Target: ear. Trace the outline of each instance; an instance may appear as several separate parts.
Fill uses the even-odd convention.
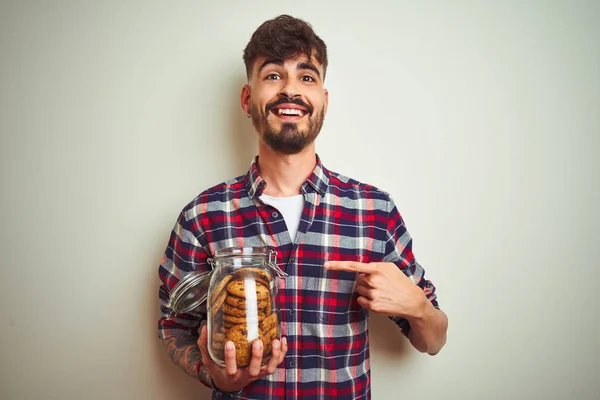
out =
[[[249,84],[247,84],[242,87],[240,98],[241,106],[242,110],[245,114],[246,115],[250,115],[251,109],[251,88]]]
[[[326,115],[328,106],[328,90],[326,89],[324,89],[324,96],[325,94],[324,101],[324,116]]]

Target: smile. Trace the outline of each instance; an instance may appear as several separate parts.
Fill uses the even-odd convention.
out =
[[[310,112],[304,107],[300,105],[291,103],[281,104],[272,108],[271,111],[273,115],[282,120],[291,121],[296,121],[301,119]]]
[[[280,108],[276,110],[277,115],[282,116],[296,116],[303,117],[305,114],[305,112],[299,109],[290,109]]]

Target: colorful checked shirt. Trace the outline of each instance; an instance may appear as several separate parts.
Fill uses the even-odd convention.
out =
[[[184,276],[193,271],[210,269],[207,259],[218,249],[235,246],[267,246],[277,251],[277,265],[290,276],[280,281],[276,302],[281,314],[282,335],[287,337],[288,347],[287,355],[274,374],[252,383],[234,397],[214,392],[214,398],[265,399],[370,399],[370,364],[369,359],[368,312],[357,303],[354,288],[356,273],[324,270],[323,265],[326,260],[344,260],[363,262],[393,262],[422,289],[434,306],[438,307],[435,286],[424,277],[424,270],[416,261],[412,249],[412,240],[393,201],[386,192],[327,170],[316,155],[317,166],[301,188],[305,201],[296,238],[289,237],[283,217],[276,209],[263,203],[259,198],[267,184],[259,174],[257,157],[253,161],[247,174],[204,191],[183,209],[173,229],[159,272],[162,283],[159,291],[162,315],[159,321],[159,337],[166,338],[178,335],[197,335],[202,317],[180,314],[173,317],[167,305],[171,288]],[[406,335],[410,327],[406,319],[392,318]]]

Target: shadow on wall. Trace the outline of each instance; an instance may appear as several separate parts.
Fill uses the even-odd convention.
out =
[[[371,355],[384,355],[388,358],[396,360],[401,360],[408,356],[410,350],[411,344],[404,336],[401,331],[388,317],[371,313],[369,325],[369,339]]]

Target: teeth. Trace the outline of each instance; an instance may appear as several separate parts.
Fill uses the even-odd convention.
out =
[[[278,114],[281,115],[295,115],[302,116],[304,115],[303,111],[296,109],[278,109]]]

